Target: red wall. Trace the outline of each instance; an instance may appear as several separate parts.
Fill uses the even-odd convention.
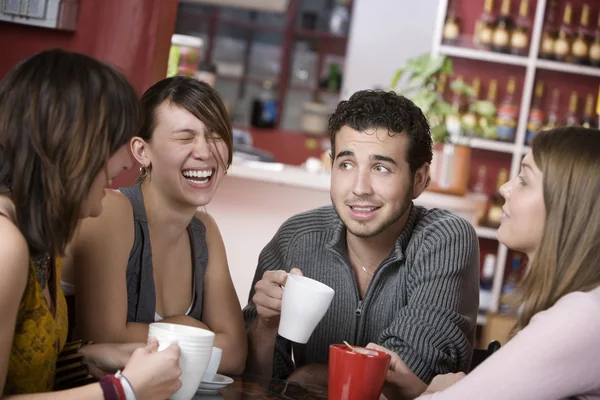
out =
[[[174,31],[177,8],[177,0],[79,0],[79,11],[76,32],[66,32],[9,23],[0,22],[0,80],[19,61],[42,50],[57,48],[83,53],[114,65],[126,75],[140,94],[155,82],[165,76],[171,36]],[[116,178],[114,185],[118,187],[131,182],[138,171],[129,171]]]

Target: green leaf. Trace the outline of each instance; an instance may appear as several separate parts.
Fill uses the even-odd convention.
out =
[[[417,88],[423,86],[424,82],[424,78],[418,75],[413,75],[409,81],[409,85],[408,83],[409,88]]]
[[[439,72],[446,75],[450,76],[454,75],[452,61],[450,58],[446,57],[444,57],[444,62]]]
[[[431,127],[431,132],[432,140],[436,143],[441,143],[445,142],[449,135],[446,129],[445,124],[439,124],[439,125]]]
[[[454,112],[451,105],[448,103],[442,100],[438,100],[432,105],[432,109],[431,112],[434,113],[438,114],[445,117],[445,116]]]
[[[483,134],[484,138],[488,139],[493,140],[497,139],[498,134],[497,133],[497,126],[494,124],[490,124],[490,125],[482,127],[483,129]]]
[[[391,84],[391,90],[395,90],[405,71],[405,69],[403,68],[401,68],[397,70],[392,79]]]
[[[436,93],[434,92],[421,91],[418,95],[412,98],[412,101],[421,109],[424,114],[427,114],[431,108],[433,103],[436,99]]]
[[[485,117],[491,117],[495,116],[497,111],[496,107],[493,102],[487,101],[476,101],[470,106],[470,110],[479,114]]]
[[[438,56],[436,57],[428,57],[427,61],[424,64],[423,69],[418,74],[425,79],[426,79],[440,72],[440,71],[444,65],[446,58],[443,56]]]

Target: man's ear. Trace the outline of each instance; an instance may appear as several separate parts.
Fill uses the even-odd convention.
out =
[[[137,162],[143,166],[147,168],[151,165],[151,161],[149,156],[148,145],[142,138],[136,136],[131,139],[130,144],[130,148],[133,155]]]
[[[420,167],[419,167],[415,173],[413,181],[413,199],[419,197],[429,184],[430,176],[429,174],[430,170],[430,163],[425,163]]]

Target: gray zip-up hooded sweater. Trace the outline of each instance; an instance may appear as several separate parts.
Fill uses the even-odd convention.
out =
[[[254,286],[266,271],[299,268],[304,275],[334,288],[335,295],[330,308],[305,345],[297,344],[278,336],[275,347],[273,373],[275,377],[286,378],[298,367],[308,364],[328,362],[328,348],[330,344],[347,342],[360,346],[375,342],[395,351],[421,380],[428,382],[437,374],[468,370],[475,333],[479,290],[479,246],[474,228],[465,220],[445,210],[425,208],[413,205],[407,224],[399,236],[391,254],[376,270],[363,300],[360,299],[355,276],[347,255],[346,229],[331,205],[294,216],[284,223],[261,253],[244,317],[248,327],[256,317],[256,308],[252,301]],[[292,344],[295,364],[291,357]]]

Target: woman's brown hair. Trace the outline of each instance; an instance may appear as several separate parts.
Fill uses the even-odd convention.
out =
[[[106,161],[137,132],[140,120],[139,102],[134,89],[122,74],[106,64],[84,55],[58,50],[50,50],[36,54],[17,65],[0,83],[0,185],[9,189],[9,195],[15,206],[17,225],[26,239],[32,256],[45,255],[61,255],[76,229],[83,206],[95,177],[105,168]]]
[[[233,143],[232,125],[227,111],[219,93],[207,83],[188,77],[178,76],[161,80],[148,89],[143,95],[141,101],[143,117],[143,121],[139,136],[147,142],[150,142],[157,124],[156,113],[157,108],[167,100],[171,105],[185,109],[206,125],[207,132],[214,133],[226,144],[228,151],[228,161],[222,160],[219,154],[221,166],[225,171],[232,161]],[[140,181],[146,177],[142,174]]]
[[[546,212],[546,218],[539,247],[517,292],[516,302],[523,307],[513,333],[525,327],[534,315],[551,307],[563,296],[576,291],[588,291],[600,285],[600,131],[575,127],[568,127],[541,132],[536,135],[532,144],[532,152],[536,164],[543,174],[543,193]]]

